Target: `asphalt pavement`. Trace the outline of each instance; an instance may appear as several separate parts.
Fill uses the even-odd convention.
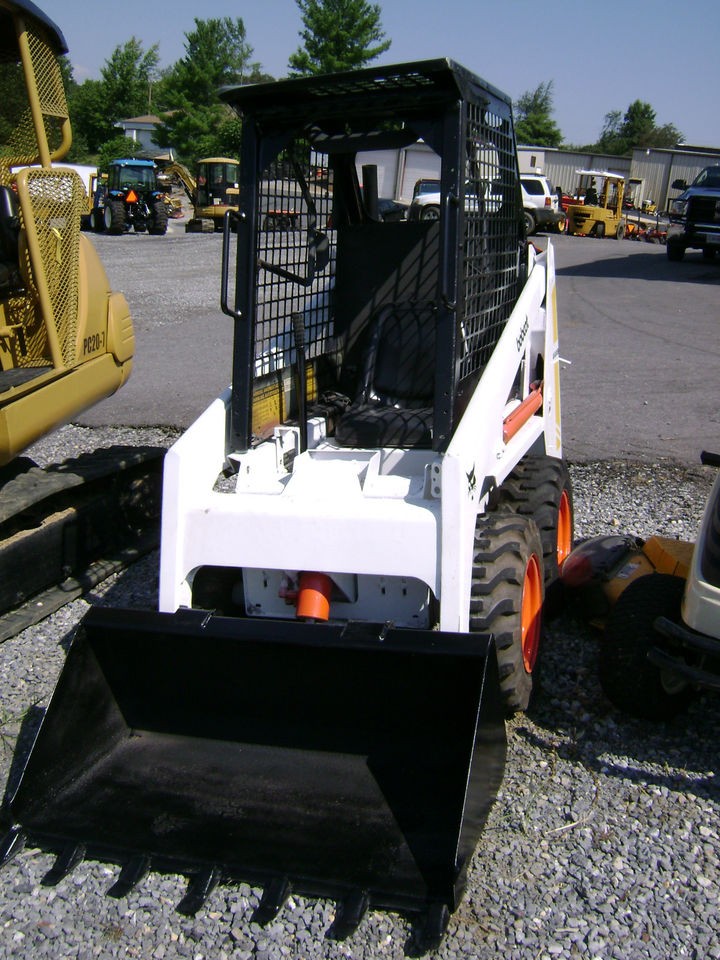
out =
[[[639,241],[551,236],[555,248],[562,369],[561,382],[565,456],[572,462],[616,459],[697,463],[702,449],[720,450],[720,406],[716,392],[720,377],[720,343],[716,332],[720,319],[720,262],[707,262],[696,252],[689,252],[681,263],[668,262],[664,246]],[[84,425],[171,426],[185,429],[226,386],[231,376],[232,321],[220,311],[221,235],[185,233],[183,220],[173,220],[165,237],[91,235],[115,289],[122,290],[129,302],[136,329],[136,356],[132,378],[124,388],[77,420]],[[543,248],[549,239],[541,235],[533,239]]]
[[[565,454],[573,462],[615,458],[642,461],[663,459],[696,464],[703,449],[720,450],[720,407],[716,390],[720,380],[720,262],[704,262],[699,252],[689,252],[681,263],[668,262],[664,246],[638,241],[559,236],[551,240],[555,245],[561,356],[570,362],[563,365],[561,385]]]

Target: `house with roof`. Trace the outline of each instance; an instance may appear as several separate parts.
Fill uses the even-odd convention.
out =
[[[139,152],[151,159],[161,159],[174,160],[173,147],[166,145],[160,146],[154,142],[153,138],[159,125],[163,122],[155,115],[150,114],[116,121],[115,126],[123,131],[123,135],[138,144]]]

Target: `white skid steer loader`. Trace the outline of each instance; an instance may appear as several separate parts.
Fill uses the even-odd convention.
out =
[[[169,451],[165,463],[159,613],[93,609],[80,627],[15,797],[4,852],[9,857],[27,840],[59,849],[59,876],[83,854],[124,861],[123,890],[151,867],[192,874],[187,900],[195,909],[217,878],[254,880],[264,886],[261,916],[274,916],[291,890],[338,899],[335,934],[351,931],[369,906],[419,912],[427,939],[437,939],[462,896],[467,866],[503,774],[506,714],[527,707],[540,652],[543,600],[572,544],[572,498],[561,447],[558,344],[553,252],[538,252],[525,238],[510,100],[450,60],[439,60],[235,88],[223,93],[243,118],[240,208],[225,219],[222,304],[235,324],[232,384]],[[442,205],[437,221],[384,222],[378,214],[378,186],[387,154],[422,139],[440,158]],[[358,168],[355,154],[374,150],[379,163]],[[231,297],[230,249],[237,233],[237,268]]]

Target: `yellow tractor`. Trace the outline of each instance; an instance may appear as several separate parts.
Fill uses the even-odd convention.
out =
[[[567,234],[600,237],[613,237],[621,240],[625,234],[625,222],[622,212],[625,187],[625,178],[622,174],[590,169],[576,171],[581,176],[576,196],[584,198],[584,203],[570,204],[567,210]]]
[[[227,210],[237,211],[239,203],[239,161],[224,157],[203,158],[197,162],[196,176],[192,174],[185,165],[175,161],[163,166],[162,173],[166,176],[177,177],[193,207],[193,215],[186,225],[186,232],[212,232],[222,230],[223,219]]]
[[[4,96],[0,114],[0,466],[8,463],[35,440],[118,389],[129,377],[134,349],[134,333],[128,305],[122,294],[111,292],[108,279],[91,242],[81,234],[81,218],[88,208],[83,180],[74,169],[56,166],[67,154],[71,144],[71,128],[58,58],[68,50],[60,30],[27,0],[0,0],[0,71],[13,84],[13,96]]]

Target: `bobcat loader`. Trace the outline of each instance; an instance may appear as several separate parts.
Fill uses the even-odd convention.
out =
[[[231,385],[167,453],[164,478],[159,612],[92,608],[80,626],[17,790],[7,803],[11,823],[1,851],[6,860],[29,842],[57,851],[56,881],[85,855],[124,863],[116,887],[126,892],[150,869],[179,871],[191,877],[183,909],[196,910],[217,880],[246,879],[264,886],[258,917],[274,917],[291,891],[337,899],[336,936],[352,931],[369,906],[420,913],[425,938],[439,938],[462,895],[468,863],[503,774],[506,714],[528,705],[541,647],[543,599],[572,543],[572,497],[561,445],[556,299],[552,248],[541,254],[525,238],[510,100],[456,63],[438,60],[228,89],[222,95],[243,116],[240,209],[225,220],[221,305],[235,326]],[[377,166],[356,167],[357,152],[397,150],[422,138],[441,158],[441,215],[436,221],[387,223],[377,216]],[[265,229],[266,211],[289,210],[288,229]],[[231,281],[231,244],[237,235],[236,270]]]

